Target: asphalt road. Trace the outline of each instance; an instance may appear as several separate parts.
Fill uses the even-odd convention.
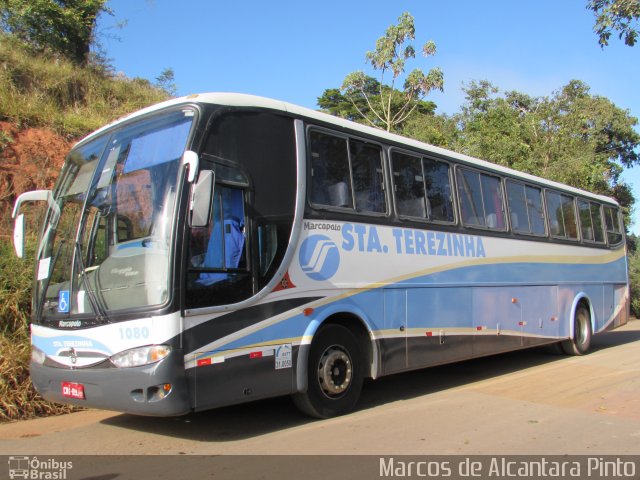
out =
[[[595,337],[591,354],[581,357],[558,356],[536,349],[506,354],[379,379],[365,384],[358,410],[343,417],[322,421],[308,419],[297,412],[290,399],[285,397],[175,418],[150,418],[93,410],[63,416],[0,425],[0,455],[68,455],[107,454],[111,455],[186,454],[214,455],[237,454],[299,454],[442,455],[511,454],[551,455],[580,454],[592,455],[621,454],[640,455],[640,321],[633,321],[625,327]]]

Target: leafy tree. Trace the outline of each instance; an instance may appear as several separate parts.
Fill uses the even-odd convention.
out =
[[[366,118],[371,118],[376,126],[383,128],[382,122],[377,119],[371,110],[366,98],[364,94],[357,94],[349,96],[343,95],[339,89],[335,88],[331,88],[324,91],[321,97],[317,99],[318,106],[324,111],[336,116],[348,119],[353,121],[371,124]],[[375,78],[366,76],[364,91],[369,98],[375,97],[382,90],[385,95],[389,95],[392,103],[391,108],[396,111],[400,110],[404,105],[406,100],[402,92],[396,90],[392,92],[390,87],[381,84]],[[435,102],[421,100],[417,100],[412,116],[427,115],[433,116],[436,108]],[[396,130],[401,129],[404,124],[411,116],[409,116],[396,125]]]
[[[438,68],[431,69],[426,75],[418,67],[405,76],[402,92],[396,90],[396,85],[405,71],[406,61],[416,55],[415,48],[407,42],[415,39],[415,29],[413,16],[405,12],[399,18],[397,24],[389,27],[383,36],[377,40],[375,50],[366,53],[366,59],[373,69],[379,72],[379,81],[375,82],[362,71],[352,72],[346,76],[340,89],[346,99],[350,101],[357,112],[367,123],[391,131],[408,119],[421,104],[420,100],[432,90],[437,89],[442,90],[444,84],[442,71]],[[421,49],[425,58],[436,54],[436,44],[432,41],[427,41]],[[388,87],[384,82],[387,73],[391,73],[391,83]]]
[[[429,144],[445,148],[452,149],[454,145],[458,144],[460,132],[458,128],[457,119],[455,116],[440,115],[428,114],[414,114],[402,125],[401,134]]]
[[[175,97],[177,93],[177,87],[175,83],[175,75],[173,69],[169,67],[164,69],[158,77],[156,77],[156,81],[155,85],[159,88],[163,90],[170,96]]]
[[[603,47],[609,45],[609,40],[613,31],[618,31],[619,40],[624,38],[625,45],[634,46],[637,40],[638,34],[637,25],[640,18],[640,0],[590,0],[587,4],[587,8],[593,11],[596,18],[596,22],[594,26],[594,30],[598,36],[600,46]]]
[[[452,148],[456,150],[513,168],[591,191],[615,197],[629,215],[633,200],[630,188],[620,178],[623,168],[637,164],[640,136],[634,129],[638,120],[603,97],[591,95],[587,84],[574,79],[550,97],[534,98],[518,92],[508,92],[501,96],[497,96],[498,90],[488,82],[474,82],[465,87],[466,102],[457,118],[460,131]]]
[[[90,48],[95,39],[96,22],[99,14],[104,13],[112,14],[111,10],[105,6],[107,0],[0,0],[0,28],[4,31],[12,34],[39,50],[49,49],[62,55],[80,65],[87,65],[90,58]]]
[[[628,263],[631,305],[631,314],[640,319],[640,249],[638,243],[638,237],[634,235],[627,236]]]

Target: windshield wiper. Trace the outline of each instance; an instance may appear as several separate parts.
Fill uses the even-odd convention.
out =
[[[75,242],[75,259],[79,270],[79,274],[81,278],[85,291],[88,296],[92,309],[99,321],[109,321],[109,318],[104,308],[96,295],[96,291],[92,290],[89,282],[81,252],[82,248],[80,242]],[[97,280],[96,283],[96,289],[97,287]]]

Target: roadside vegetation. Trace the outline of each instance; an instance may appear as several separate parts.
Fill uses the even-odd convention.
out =
[[[52,51],[40,51],[10,35],[0,33],[0,214],[3,218],[0,222],[0,422],[70,412],[72,407],[49,403],[41,398],[32,387],[28,368],[30,356],[29,337],[29,322],[33,276],[35,238],[30,238],[25,259],[17,259],[11,241],[11,208],[17,195],[27,190],[52,187],[59,172],[67,150],[79,138],[120,116],[168,98],[168,92],[144,79],[131,79],[121,75],[116,75],[102,65],[91,64],[81,66]],[[35,236],[39,224],[38,211],[34,209],[28,220],[28,230]]]
[[[154,87],[148,80],[139,78],[131,79],[121,75],[115,75],[103,67],[90,65],[83,68],[51,52],[37,54],[27,45],[10,36],[4,35],[0,38],[0,114],[2,118],[20,126],[47,127],[66,137],[80,137],[123,115],[165,99],[169,96],[164,90]]]

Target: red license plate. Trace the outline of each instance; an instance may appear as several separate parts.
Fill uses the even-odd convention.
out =
[[[62,382],[62,395],[65,397],[84,400],[85,398],[84,386],[82,384],[70,382]]]

